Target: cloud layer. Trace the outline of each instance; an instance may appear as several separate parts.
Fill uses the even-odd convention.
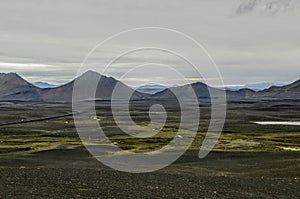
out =
[[[218,65],[223,76],[225,84],[240,84],[260,82],[282,82],[287,83],[299,78],[300,38],[299,34],[300,2],[289,0],[250,0],[182,1],[178,0],[170,1],[155,0],[151,1],[137,0],[130,1],[90,0],[68,0],[56,1],[46,0],[42,1],[36,0],[24,1],[20,0],[0,1],[1,10],[0,15],[0,72],[18,72],[30,81],[47,81],[51,83],[62,83],[74,78],[81,63],[89,51],[96,45],[110,36],[121,31],[132,28],[150,26],[165,27],[181,31],[189,35],[206,47]],[[125,41],[114,43],[98,53],[94,61],[95,65],[104,68],[105,60],[112,58],[119,49],[126,50],[128,46],[137,46],[141,40],[148,40],[151,44],[151,37],[146,38],[135,38],[137,41]],[[149,59],[173,64],[177,61],[163,56],[150,57],[146,55],[138,57],[129,57],[121,63],[124,70],[133,63]],[[182,44],[170,43],[169,46],[176,45],[182,47],[195,58],[199,57],[199,53]],[[122,72],[122,67],[111,71],[111,77]],[[188,74],[190,69],[185,66],[181,67]],[[161,82],[165,79],[158,71],[156,76],[161,76]],[[145,77],[141,74],[146,81],[151,81],[150,77]],[[204,70],[208,66],[204,64],[200,67]],[[186,78],[194,79],[193,73]],[[166,41],[162,37],[161,42]],[[177,83],[175,78],[173,84]],[[159,34],[155,39],[159,39]]]
[[[257,12],[272,14],[275,14],[279,12],[286,11],[290,8],[291,8],[292,0],[244,0],[239,6],[236,10],[236,13],[239,14],[243,14],[256,11]]]

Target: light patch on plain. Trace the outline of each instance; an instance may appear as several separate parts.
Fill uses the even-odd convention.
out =
[[[294,151],[300,151],[300,148],[284,147],[283,150]]]
[[[300,126],[300,122],[294,121],[265,121],[263,122],[254,122],[252,123],[263,125],[289,125],[296,126]]]

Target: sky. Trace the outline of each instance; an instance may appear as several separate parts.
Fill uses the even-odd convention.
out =
[[[48,0],[0,0],[0,72],[17,72],[29,81],[44,81],[55,84],[63,84],[74,78],[82,66],[87,69],[92,68],[109,76],[113,76],[132,86],[151,83],[172,84],[181,84],[183,79],[190,81],[215,80],[221,77],[225,85],[238,85],[261,82],[289,83],[300,78],[300,11],[300,0],[189,0],[185,1],[177,0],[168,1],[164,0],[132,0],[128,1],[120,0],[62,0],[58,1]],[[124,34],[103,44],[82,64],[88,54],[94,47],[108,38],[123,31],[142,27],[161,27],[166,29],[158,31],[138,31],[131,34]],[[104,71],[107,64],[124,52],[137,48],[162,46],[173,50],[174,54],[159,50],[142,50],[126,55],[110,66],[109,70]],[[208,71],[213,66],[207,54],[189,43],[183,35],[189,36],[203,46],[218,67],[219,74],[213,74]],[[198,70],[204,71],[205,77],[200,77],[190,65],[174,55],[176,50],[197,63]],[[179,31],[182,35],[174,34],[166,28]],[[219,84],[220,81],[211,81],[211,84]]]

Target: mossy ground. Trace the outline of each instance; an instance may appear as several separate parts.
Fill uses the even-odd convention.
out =
[[[229,104],[227,114],[226,122],[222,133],[214,150],[229,151],[270,151],[283,150],[298,151],[300,148],[300,126],[290,126],[262,125],[254,124],[253,121],[295,121],[299,120],[300,103],[269,102],[267,103],[241,103]],[[83,146],[77,134],[72,117],[66,117],[52,120],[7,126],[0,127],[0,153],[27,151],[31,152],[54,149],[55,148],[71,148]],[[169,114],[165,127],[161,129],[159,133],[147,138],[135,138],[124,133],[116,124],[111,113],[108,105],[99,105],[97,108],[97,116],[81,122],[88,124],[97,121],[111,142],[126,150],[137,152],[152,151],[160,149],[165,146],[177,136],[180,120],[180,109],[170,106],[166,108]],[[0,123],[19,121],[36,118],[53,116],[70,113],[71,109],[70,105],[62,104],[9,103],[1,103]],[[189,149],[199,149],[205,136],[209,124],[210,114],[209,106],[201,106],[201,116],[200,125],[194,140]],[[132,107],[131,114],[134,121],[141,126],[147,126],[150,122],[147,106],[138,104]],[[131,132],[139,133],[140,129],[135,126],[127,126],[126,129]],[[184,136],[192,136],[195,130],[185,129]],[[91,145],[97,143],[106,143],[107,140],[96,140],[90,142]],[[179,145],[176,147],[183,147]]]

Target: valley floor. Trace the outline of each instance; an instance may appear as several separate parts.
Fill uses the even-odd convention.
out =
[[[202,106],[201,124],[195,141],[188,152],[173,164],[161,170],[152,173],[142,174],[131,174],[115,171],[105,166],[92,157],[83,146],[76,132],[72,118],[70,105],[62,104],[8,103],[2,102],[0,108],[0,198],[161,198],[165,197],[176,198],[300,198],[300,150],[300,126],[268,125],[258,125],[252,121],[299,121],[300,102],[280,102],[232,103],[228,104],[227,118],[222,136],[212,152],[204,159],[198,159],[199,144],[203,138],[209,119],[209,106]],[[107,136],[121,147],[127,150],[137,152],[159,148],[166,144],[174,134],[178,113],[177,109],[169,107],[173,115],[169,126],[155,138],[143,139],[130,139],[114,127],[107,105],[98,105],[99,115],[99,123],[105,127]],[[138,123],[147,120],[146,105],[137,103],[133,112]]]
[[[197,160],[197,152],[190,151],[174,164],[162,170],[146,174],[130,174],[115,171],[106,167],[94,159],[82,148],[68,150],[53,150],[24,155],[1,155],[0,172],[1,179],[0,184],[1,198],[119,198],[242,198],[299,198],[300,177],[299,173],[300,167],[299,152],[213,152],[203,160]]]

